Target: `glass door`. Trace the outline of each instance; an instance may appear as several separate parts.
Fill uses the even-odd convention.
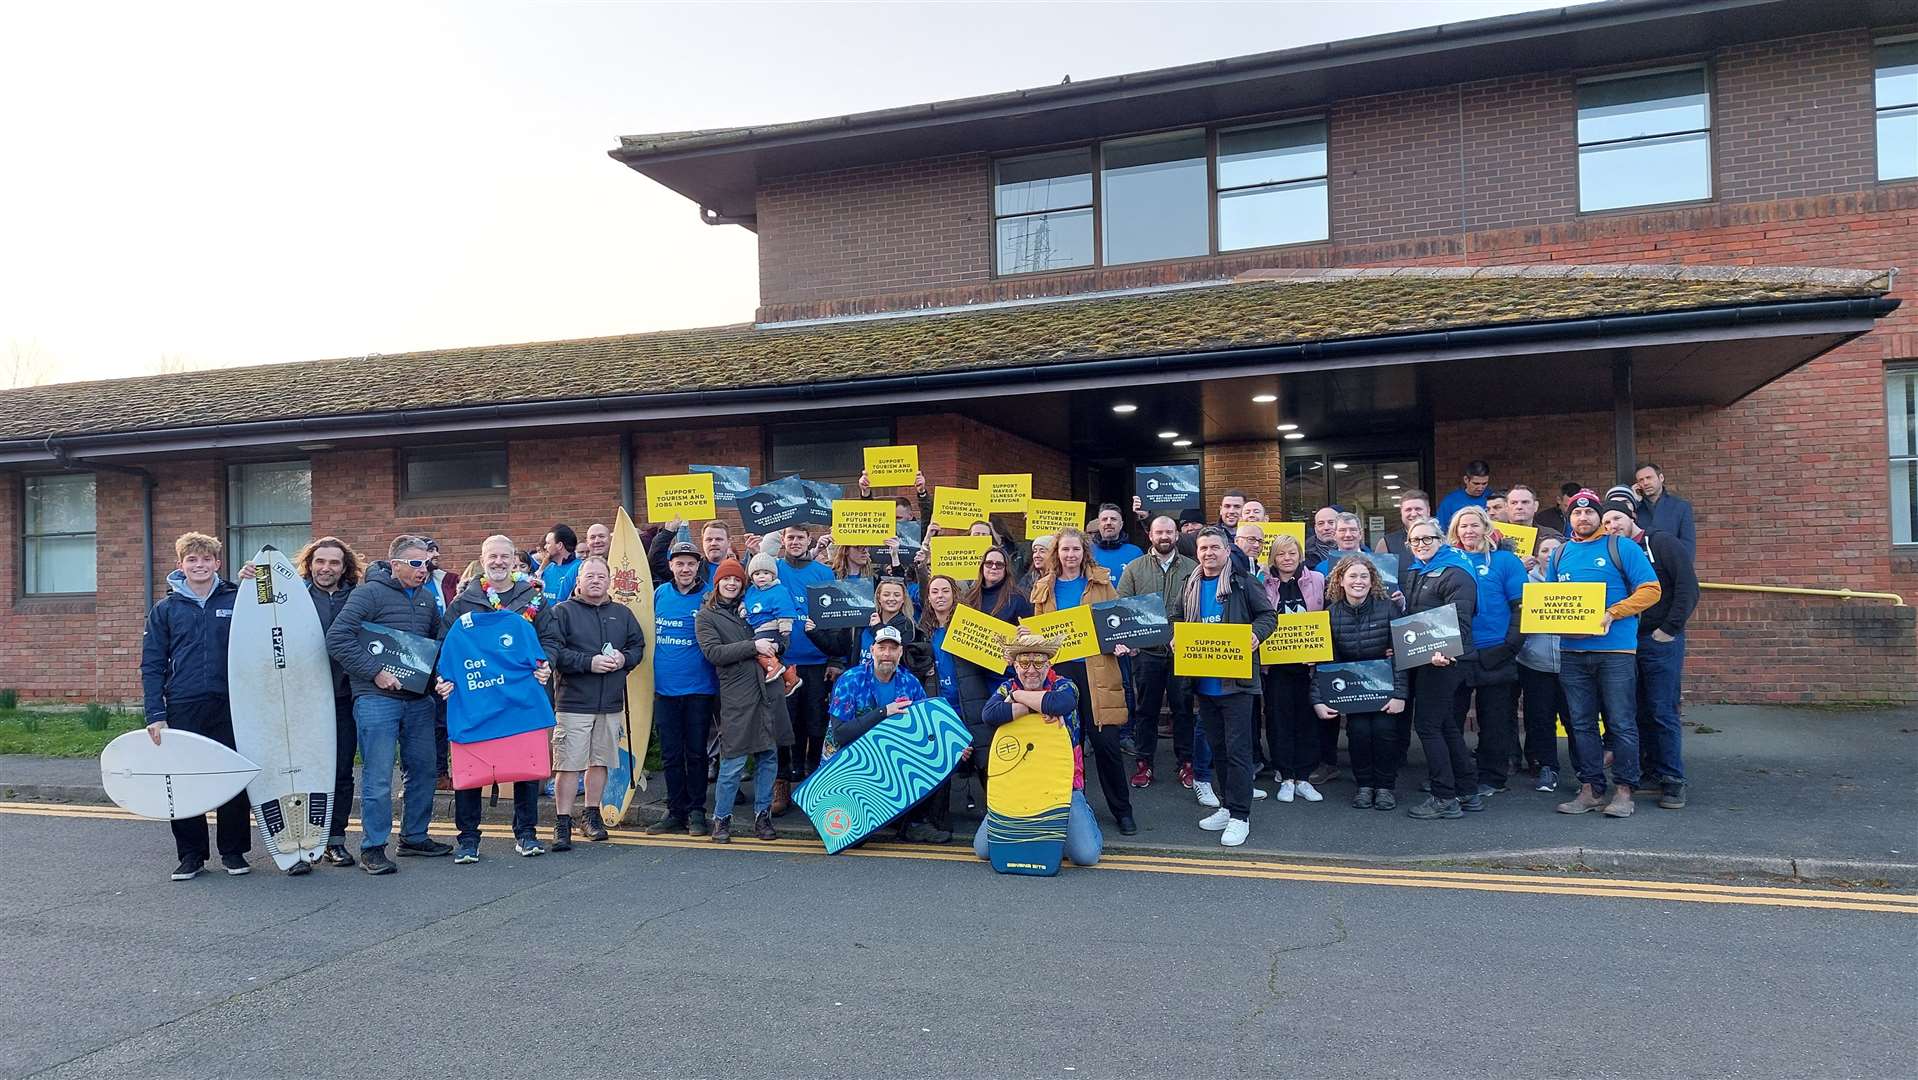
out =
[[[1318,508],[1331,504],[1360,516],[1368,547],[1399,524],[1397,509],[1400,491],[1424,487],[1419,455],[1411,453],[1339,454],[1314,452],[1286,456],[1284,475],[1284,519],[1309,523]]]

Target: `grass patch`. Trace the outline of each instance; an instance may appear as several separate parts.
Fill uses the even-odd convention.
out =
[[[144,727],[144,716],[137,712],[116,710],[95,704],[82,711],[60,711],[33,709],[0,709],[0,753],[72,758],[96,757],[112,739],[127,731]]]

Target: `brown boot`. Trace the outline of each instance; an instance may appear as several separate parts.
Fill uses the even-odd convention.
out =
[[[1566,814],[1581,814],[1600,809],[1605,804],[1589,783],[1580,786],[1578,794],[1573,800],[1558,804],[1557,811]]]
[[[1604,816],[1615,818],[1631,817],[1634,812],[1633,790],[1629,785],[1617,784],[1611,800],[1604,808],[1602,812]]]
[[[755,817],[755,836],[761,840],[773,840],[777,838],[775,830],[769,813],[761,813]]]
[[[792,786],[788,780],[781,778],[775,780],[770,812],[774,816],[782,816],[790,810],[791,806],[790,794]]]
[[[713,821],[710,837],[714,843],[730,843],[731,837],[730,827],[731,819],[730,815],[716,816]]]

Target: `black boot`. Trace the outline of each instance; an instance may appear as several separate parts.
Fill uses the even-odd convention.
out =
[[[572,850],[572,817],[568,815],[557,815],[555,819],[554,832],[554,838],[551,850],[555,852],[563,852]]]
[[[605,841],[610,837],[605,827],[600,809],[596,807],[585,809],[583,816],[583,831],[587,839],[596,842]]]

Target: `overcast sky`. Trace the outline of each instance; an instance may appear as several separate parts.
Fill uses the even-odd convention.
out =
[[[0,187],[0,365],[21,354],[56,381],[152,373],[167,365],[203,367],[631,332],[749,320],[757,301],[753,234],[700,224],[695,206],[605,157],[620,134],[793,120],[1082,79],[1560,4],[1535,2],[751,4],[527,3],[126,3],[24,0],[0,5],[0,143],[7,151]]]

